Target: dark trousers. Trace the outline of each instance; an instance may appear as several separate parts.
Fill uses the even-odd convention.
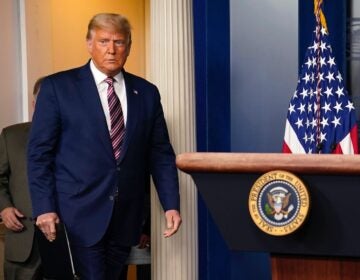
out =
[[[90,247],[86,247],[72,246],[75,269],[81,280],[118,280],[125,262],[127,260],[131,247],[127,246],[124,246],[118,242],[118,234],[117,229],[119,220],[117,202],[115,202],[113,213],[109,227],[105,235],[98,243]]]
[[[30,255],[28,259],[24,262],[12,262],[5,259],[4,262],[4,279],[9,280],[39,280],[43,279],[41,264],[39,250],[37,246],[37,242],[35,238],[34,240],[32,250]]]

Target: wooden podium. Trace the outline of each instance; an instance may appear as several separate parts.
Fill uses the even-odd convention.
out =
[[[360,155],[309,155],[275,154],[231,153],[185,153],[177,156],[177,165],[179,169],[191,175],[213,218],[230,250],[238,251],[267,252],[271,254],[273,280],[349,279],[360,279]],[[262,231],[256,226],[251,218],[248,207],[249,192],[256,180],[264,173],[275,170],[281,170],[293,173],[305,183],[310,194],[311,207],[307,219],[301,228],[291,234],[283,236],[272,236]]]

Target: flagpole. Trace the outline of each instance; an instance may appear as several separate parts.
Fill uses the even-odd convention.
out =
[[[316,9],[315,8],[316,24],[317,22],[316,29],[316,41],[317,49],[316,51],[317,55],[316,60],[316,64],[317,68],[316,73],[317,84],[316,89],[316,122],[317,126],[316,131],[316,147],[317,153],[321,153],[322,148],[321,145],[321,137],[320,133],[321,133],[320,127],[321,115],[321,88],[320,84],[321,82],[320,71],[321,65],[320,60],[321,56],[320,51],[320,36],[321,26],[320,15],[322,0],[314,0],[315,5]]]

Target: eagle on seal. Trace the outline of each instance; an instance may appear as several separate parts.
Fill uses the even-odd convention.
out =
[[[268,202],[272,210],[270,214],[273,215],[276,220],[282,220],[283,218],[287,218],[289,212],[293,209],[292,205],[290,205],[289,209],[286,211],[285,209],[288,207],[291,194],[292,193],[287,193],[283,191],[274,191],[276,192],[271,192],[267,193]]]

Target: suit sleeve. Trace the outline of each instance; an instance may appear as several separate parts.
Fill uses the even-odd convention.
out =
[[[6,141],[5,132],[4,129],[0,135],[0,210],[1,212],[4,208],[13,206],[12,203],[9,191],[9,179],[10,171],[8,155],[7,150],[7,146]]]
[[[57,212],[55,201],[55,188],[54,169],[56,157],[56,152],[60,128],[59,108],[56,96],[55,91],[49,78],[46,78],[42,83],[40,92],[37,100],[30,133],[28,145],[28,177],[33,210],[33,216],[36,217],[42,214],[52,212]]]
[[[161,103],[160,102],[160,96],[157,91],[157,99],[155,103],[156,106],[154,122],[152,131],[151,154],[150,158],[151,174],[157,190],[159,198],[164,210],[165,211],[174,209],[180,211],[180,202],[178,176],[176,165],[176,159],[174,151],[170,141],[168,132]]]

